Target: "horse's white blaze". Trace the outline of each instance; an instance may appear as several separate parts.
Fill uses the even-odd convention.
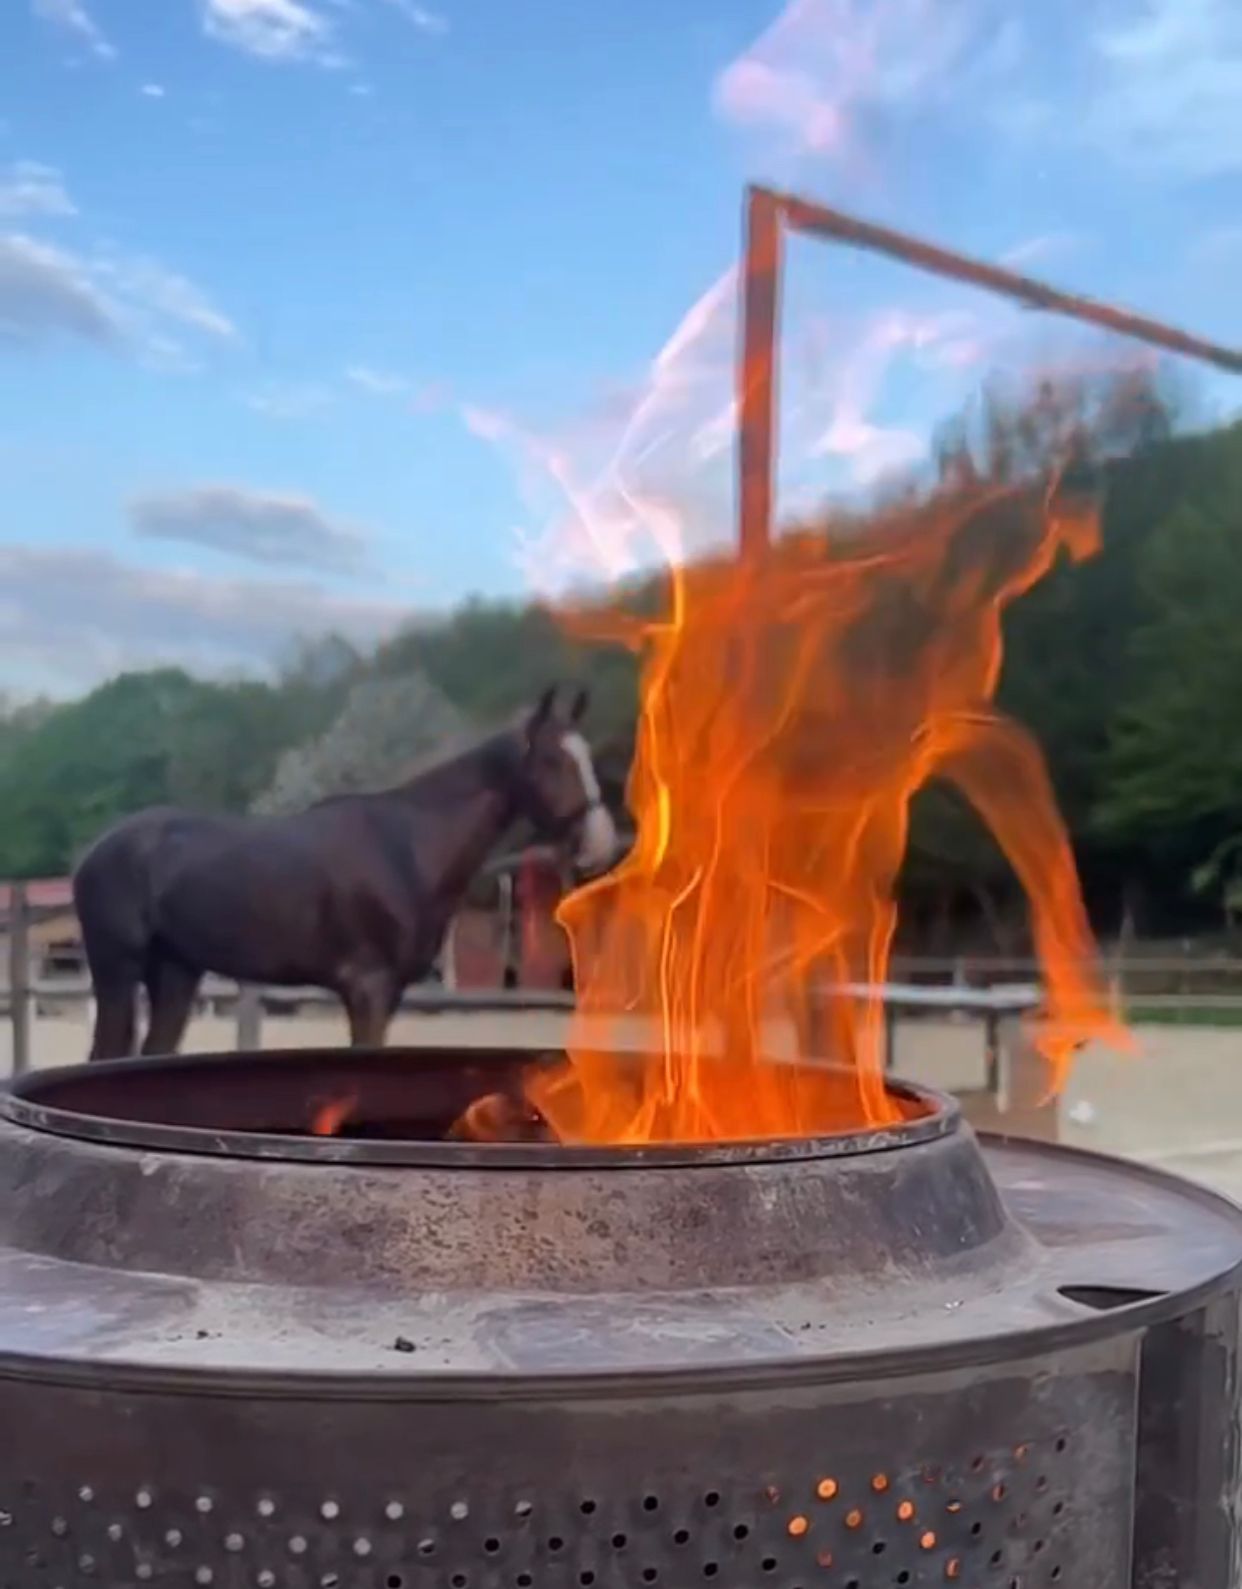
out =
[[[562,748],[574,763],[579,775],[585,799],[590,804],[599,804],[603,798],[588,744],[582,735],[574,731],[568,731],[562,737],[561,742]]]
[[[583,821],[577,857],[578,866],[588,871],[599,869],[609,864],[616,855],[618,847],[618,835],[613,819],[605,806],[601,804],[589,807]]]
[[[603,867],[614,858],[618,845],[617,832],[611,816],[602,800],[602,795],[589,747],[582,735],[572,731],[562,735],[561,746],[574,764],[578,774],[587,808],[582,822],[576,859],[579,866],[587,870]]]

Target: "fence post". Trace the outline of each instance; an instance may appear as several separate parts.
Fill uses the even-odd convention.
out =
[[[502,977],[501,984],[504,989],[513,989],[518,985],[520,974],[520,948],[517,937],[518,926],[513,873],[505,871],[499,875],[498,884],[500,902],[499,915]]]
[[[12,1040],[12,1073],[19,1076],[30,1067],[30,976],[29,953],[29,913],[26,886],[20,882],[11,885],[9,932],[9,987]]]
[[[993,1009],[986,1012],[984,1019],[984,1037],[986,1089],[994,1097],[999,1097],[1002,1090],[1002,1058],[1000,1020],[997,1010]]]
[[[239,988],[236,1010],[236,1031],[235,1046],[238,1051],[255,1052],[261,1048],[262,1006],[258,989],[252,985],[242,984]]]
[[[457,986],[456,963],[456,934],[458,917],[454,915],[450,922],[446,932],[440,958],[441,984],[446,992],[456,991]]]
[[[1126,896],[1123,906],[1123,913],[1115,943],[1110,984],[1110,994],[1111,1012],[1115,1020],[1124,1021],[1126,1001],[1125,964],[1127,952],[1135,936],[1135,922],[1130,900]]]
[[[954,958],[951,985],[956,990],[964,990],[969,986],[968,982],[966,962],[963,956],[959,955]],[[952,1008],[949,1013],[949,1019],[952,1023],[959,1024],[969,1019],[969,1015],[966,1010],[959,1008]]]

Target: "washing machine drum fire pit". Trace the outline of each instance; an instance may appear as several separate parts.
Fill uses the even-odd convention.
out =
[[[976,1140],[947,1098],[899,1087],[908,1119],[894,1128],[821,1139],[617,1149],[445,1141],[452,1123],[477,1099],[513,1092],[526,1055],[392,1050],[378,1055],[330,1052],[140,1061],[39,1074],[16,1083],[0,1105],[0,1577],[4,1589],[146,1584],[305,1589],[875,1589],[955,1583],[981,1589],[1239,1589],[1239,1303],[1242,1215],[1223,1200],[1159,1173],[1044,1144]],[[312,1134],[324,1108],[338,1110],[341,1135]]]

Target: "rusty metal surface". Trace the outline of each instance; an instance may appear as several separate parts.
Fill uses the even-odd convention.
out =
[[[110,1145],[203,1155],[418,1167],[627,1170],[852,1157],[953,1135],[959,1107],[949,1096],[896,1079],[887,1084],[910,1116],[893,1126],[843,1131],[830,1136],[631,1146],[624,1149],[531,1143],[472,1144],[442,1140],[470,1103],[491,1092],[519,1098],[527,1069],[562,1058],[560,1053],[478,1049],[467,1051],[388,1047],[368,1050],[296,1049],[144,1059],[49,1069],[0,1091],[0,1118],[41,1131]],[[330,1101],[343,1101],[342,1121],[366,1120],[371,1134],[317,1136],[307,1131],[316,1107]],[[619,1065],[633,1063],[633,1055],[617,1055]]]
[[[61,1589],[80,1584],[335,1589],[793,1589],[992,1584],[1027,1589],[1238,1589],[1238,1311],[1242,1210],[1156,1172],[1045,1145],[976,1141],[953,1111],[935,1112],[886,1137],[804,1146],[803,1156],[687,1154],[683,1163],[557,1159],[554,1150],[393,1164],[323,1152],[313,1159],[169,1150],[64,1134],[28,1112],[86,1095],[31,1078],[0,1127],[0,1427],[21,1434],[0,1444],[0,1583],[7,1589]],[[449,1070],[477,1090],[504,1080],[501,1057],[387,1055],[405,1117],[431,1119],[459,1102]],[[211,1066],[162,1066],[139,1101],[136,1071],[113,1070],[147,1121],[194,1106],[171,1083],[245,1072],[244,1057]],[[286,1056],[278,1083],[256,1089],[269,1112],[349,1077],[352,1054]],[[220,1087],[216,1123],[235,1131],[242,1088]]]
[[[771,535],[776,417],[777,335],[782,264],[782,212],[780,200],[762,188],[751,188],[747,194],[743,253],[741,343],[736,383],[738,396],[738,448],[739,555],[744,561],[764,554]]]
[[[919,270],[997,294],[1030,309],[1052,313],[1236,374],[1242,373],[1242,350],[1226,347],[1125,308],[1062,290],[1011,269],[982,261],[821,203],[753,184],[746,191],[742,269],[741,354],[737,371],[739,515],[739,555],[743,561],[761,556],[771,539],[777,416],[779,310],[784,229],[892,258]]]
[[[1143,1343],[1142,1386],[1137,1433],[1136,1476],[1142,1503],[1136,1512],[1134,1589],[1165,1589],[1169,1586],[1238,1585],[1242,1580],[1242,1535],[1238,1527],[1238,1498],[1242,1491],[1242,1385],[1239,1380],[1239,1294],[1224,1294],[1149,1331]]]
[[[790,228],[903,261],[918,269],[992,291],[1033,309],[1051,312],[1237,374],[1242,373],[1242,350],[1227,347],[1129,310],[1057,288],[1013,270],[981,261],[811,200],[761,189],[768,204]]]
[[[1110,1334],[1124,1315],[1137,1330],[1232,1284],[1242,1253],[1242,1216],[1224,1201],[1156,1173],[1043,1145],[979,1144],[952,1111],[933,1130],[917,1121],[897,1148],[730,1162],[547,1167],[547,1148],[524,1163],[475,1147],[456,1160],[399,1166],[334,1159],[333,1144],[312,1143],[325,1162],[182,1153],[81,1141],[11,1121],[0,1123],[0,1373],[273,1386],[288,1377],[332,1395],[385,1394],[400,1380],[431,1396],[488,1395],[536,1378],[554,1395],[581,1376],[628,1382],[636,1375],[808,1380],[990,1360]],[[499,1072],[456,1057],[394,1051],[384,1060],[400,1090],[438,1089],[454,1063],[490,1087]],[[281,1075],[317,1090],[334,1064],[338,1086],[348,1081],[353,1055],[320,1053],[284,1059]],[[1106,1286],[1130,1299],[1116,1314],[1083,1303],[1083,1291]],[[246,1060],[231,1057],[198,1073],[245,1075]],[[40,1095],[34,1077],[21,1085],[28,1101]]]
[[[23,1446],[0,1454],[0,1493],[10,1525],[0,1532],[0,1580],[13,1589],[92,1582],[367,1589],[638,1589],[642,1586],[794,1589],[987,1583],[1128,1589],[1136,1339],[1125,1335],[1065,1355],[1038,1357],[991,1374],[976,1371],[770,1393],[744,1388],[671,1397],[637,1388],[622,1406],[588,1398],[426,1406],[395,1396],[380,1403],[197,1399],[0,1383],[0,1413],[24,1429]]]

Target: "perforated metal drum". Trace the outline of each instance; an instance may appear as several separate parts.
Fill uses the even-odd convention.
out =
[[[0,1150],[0,1582],[9,1589],[88,1583],[425,1589],[692,1589],[885,1589],[896,1586],[1238,1589],[1239,1274],[1242,1213],[1206,1193],[1145,1170],[1045,1145],[976,1141],[948,1100],[910,1090],[912,1119],[894,1130],[810,1141],[616,1151],[435,1142],[471,1100],[513,1084],[515,1057],[387,1051],[146,1061],[28,1077],[5,1099]],[[304,1125],[322,1101],[348,1093],[357,1135],[315,1139]]]

